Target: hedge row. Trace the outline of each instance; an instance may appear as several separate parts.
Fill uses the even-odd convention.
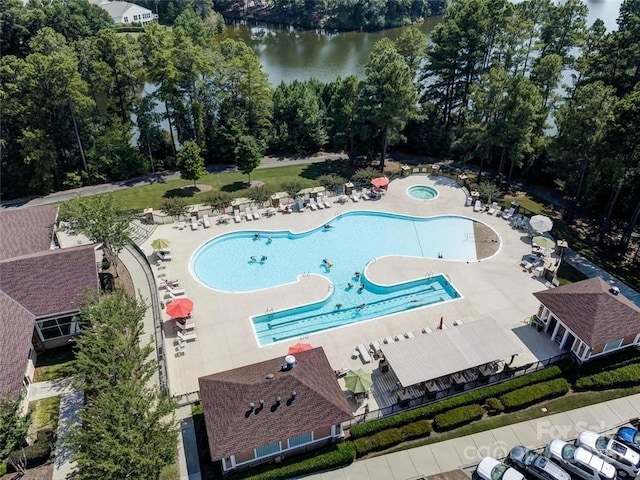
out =
[[[333,445],[327,452],[304,460],[292,459],[296,462],[277,468],[272,468],[250,476],[242,476],[236,478],[243,478],[249,480],[284,480],[309,474],[315,472],[337,468],[350,464],[354,461],[356,452],[355,447],[352,442],[344,442]]]
[[[24,448],[10,453],[7,460],[9,464],[11,460],[18,463],[22,457],[23,453],[26,460],[26,468],[32,468],[43,464],[51,458],[51,453],[55,445],[55,432],[51,429],[42,429],[37,432],[37,439],[35,443]]]
[[[633,364],[624,367],[579,378],[575,381],[575,388],[578,390],[595,390],[613,388],[617,388],[636,385],[640,382],[640,364]]]
[[[408,424],[423,419],[430,418],[437,414],[465,405],[482,403],[488,398],[495,397],[522,387],[558,377],[563,373],[560,366],[556,365],[498,384],[478,389],[465,393],[412,410],[385,417],[381,419],[353,426],[350,430],[350,436],[355,439],[371,435],[384,430]]]
[[[636,347],[630,347],[615,353],[591,360],[586,363],[581,365],[578,370],[578,375],[591,375],[599,373],[605,370],[609,371],[623,367],[628,365],[640,363],[640,348]]]
[[[486,412],[484,408],[478,404],[466,405],[468,406],[459,407],[443,413],[436,415],[434,421],[434,428],[439,431],[444,431],[453,429],[479,419],[483,417]]]
[[[356,456],[360,457],[374,451],[383,450],[391,447],[405,441],[428,436],[433,430],[431,422],[427,420],[420,420],[399,428],[391,428],[377,433],[373,435],[356,439],[353,443],[356,449]]]
[[[499,398],[506,410],[515,410],[540,402],[540,401],[564,395],[570,390],[571,386],[569,382],[564,378],[560,378],[529,386],[504,394]]]

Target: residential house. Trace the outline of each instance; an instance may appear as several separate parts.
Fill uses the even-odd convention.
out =
[[[537,317],[544,330],[562,349],[571,351],[575,358],[582,363],[598,356],[614,352],[640,343],[640,308],[620,293],[619,289],[597,277],[535,293],[533,294],[540,302]]]
[[[0,396],[18,396],[22,389],[28,390],[33,377],[38,352],[68,344],[70,338],[78,333],[77,316],[80,306],[80,302],[88,290],[95,292],[99,290],[97,254],[94,244],[61,249],[57,247],[54,227],[57,217],[58,206],[42,206],[38,207],[0,211],[0,327],[3,333],[0,337]]]
[[[115,24],[132,24],[134,23],[144,25],[153,22],[157,20],[157,15],[147,8],[131,3],[123,1],[91,0],[90,3],[98,6],[108,12]]]
[[[342,422],[352,419],[351,409],[337,382],[336,376],[321,347],[283,358],[277,358],[199,378],[201,400],[203,405],[211,459],[221,461],[223,471],[245,468],[263,462],[308,451],[333,442],[343,436]]]

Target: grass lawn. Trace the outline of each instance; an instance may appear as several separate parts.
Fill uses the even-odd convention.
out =
[[[58,425],[60,402],[60,396],[55,396],[47,398],[31,402],[30,403],[29,408],[32,413],[32,421],[31,430],[35,432],[46,427],[56,430]]]
[[[407,443],[382,452],[376,452],[373,456],[378,456],[444,441],[517,423],[535,419],[619,398],[640,393],[640,386],[630,388],[572,394],[537,405],[524,410],[508,414],[504,414],[483,419],[450,432],[439,434],[434,434],[430,437]],[[546,413],[542,411],[542,407],[547,409]]]
[[[73,375],[73,365],[75,360],[75,356],[72,351],[71,347],[64,347],[46,351],[38,355],[34,377],[34,382],[46,381],[63,378]]]
[[[561,285],[577,282],[589,278],[578,270],[566,262],[561,262],[560,266],[557,273],[557,277]]]

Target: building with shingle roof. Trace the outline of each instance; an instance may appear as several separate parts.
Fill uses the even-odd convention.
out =
[[[54,228],[57,217],[58,206],[43,206],[39,207],[0,211],[0,325],[2,332],[0,339],[0,396],[18,396],[23,388],[28,389],[33,377],[38,351],[67,345],[70,339],[79,332],[77,318],[81,303],[88,291],[96,293],[99,289],[98,266],[94,244],[61,249],[57,248]]]
[[[243,468],[280,457],[308,451],[330,443],[343,436],[342,423],[353,418],[351,409],[339,385],[323,349],[319,347],[291,356],[281,357],[199,378],[201,401],[203,406],[211,459],[215,461],[220,460],[224,471]]]
[[[610,285],[599,277],[595,277],[533,294],[541,302],[537,315],[544,331],[550,335],[552,340],[559,344],[560,348],[571,351],[578,361],[585,362],[595,357],[640,344],[640,308],[620,293],[619,289]]]

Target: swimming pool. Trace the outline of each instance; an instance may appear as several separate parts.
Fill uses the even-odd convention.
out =
[[[377,286],[364,277],[366,264],[380,257],[396,255],[424,258],[442,258],[455,261],[477,261],[473,219],[459,216],[415,217],[382,212],[352,211],[333,217],[328,229],[321,225],[313,230],[296,234],[286,231],[253,230],[233,232],[216,237],[201,246],[191,258],[190,267],[192,274],[203,284],[212,289],[228,292],[244,292],[265,289],[297,281],[299,275],[318,274],[327,277],[334,287],[326,299],[318,304],[268,314],[284,325],[289,319],[294,327],[285,329],[285,338],[265,332],[261,336],[262,326],[269,323],[265,314],[254,318],[254,325],[261,345],[341,325],[460,297],[458,293],[443,277],[424,278],[417,282],[389,287]],[[356,271],[364,273],[358,279],[355,275]],[[437,290],[441,294],[428,296]],[[364,302],[367,307],[357,309]]]
[[[424,185],[415,185],[407,188],[407,195],[415,199],[425,201],[432,200],[436,198],[439,194],[438,190],[430,186]]]

